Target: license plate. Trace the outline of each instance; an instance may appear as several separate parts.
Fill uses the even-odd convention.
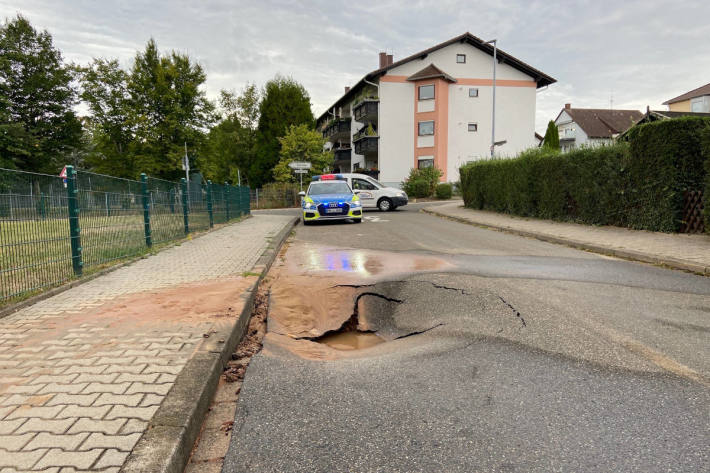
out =
[[[341,209],[339,208],[328,208],[327,210],[326,208],[326,213],[341,213]]]

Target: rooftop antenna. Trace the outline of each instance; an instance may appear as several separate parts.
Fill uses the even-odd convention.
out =
[[[613,110],[613,101],[614,103],[613,94],[613,89],[610,94],[610,110]]]

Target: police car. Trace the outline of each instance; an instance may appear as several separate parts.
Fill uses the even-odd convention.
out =
[[[302,215],[304,226],[312,222],[326,220],[351,220],[356,223],[361,223],[363,214],[360,199],[352,190],[341,174],[327,174],[313,177],[306,193],[301,192],[302,200]]]

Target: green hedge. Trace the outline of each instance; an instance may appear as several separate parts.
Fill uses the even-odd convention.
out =
[[[453,186],[449,183],[439,183],[435,189],[435,194],[437,198],[445,200],[447,199],[451,199],[453,192]]]
[[[705,232],[710,233],[710,126],[702,132],[701,139],[701,144],[703,151],[703,155],[705,159],[705,172],[706,170],[705,179],[706,179],[703,196],[704,200]]]
[[[682,215],[683,193],[686,189],[701,189],[706,186],[701,147],[701,136],[710,126],[709,119],[686,118],[656,122],[641,126],[629,132],[629,142],[596,148],[584,148],[561,154],[553,150],[539,149],[530,150],[513,159],[498,159],[472,162],[461,167],[460,172],[464,201],[467,207],[505,212],[518,215],[671,232],[679,228]]]

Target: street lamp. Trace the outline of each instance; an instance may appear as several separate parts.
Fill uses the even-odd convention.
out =
[[[493,79],[492,112],[492,131],[490,153],[491,151],[491,158],[495,157],[494,156],[494,150],[497,143],[495,141],[495,120],[496,98],[496,74],[497,52],[497,39],[492,40],[488,41],[484,44],[493,44]]]

